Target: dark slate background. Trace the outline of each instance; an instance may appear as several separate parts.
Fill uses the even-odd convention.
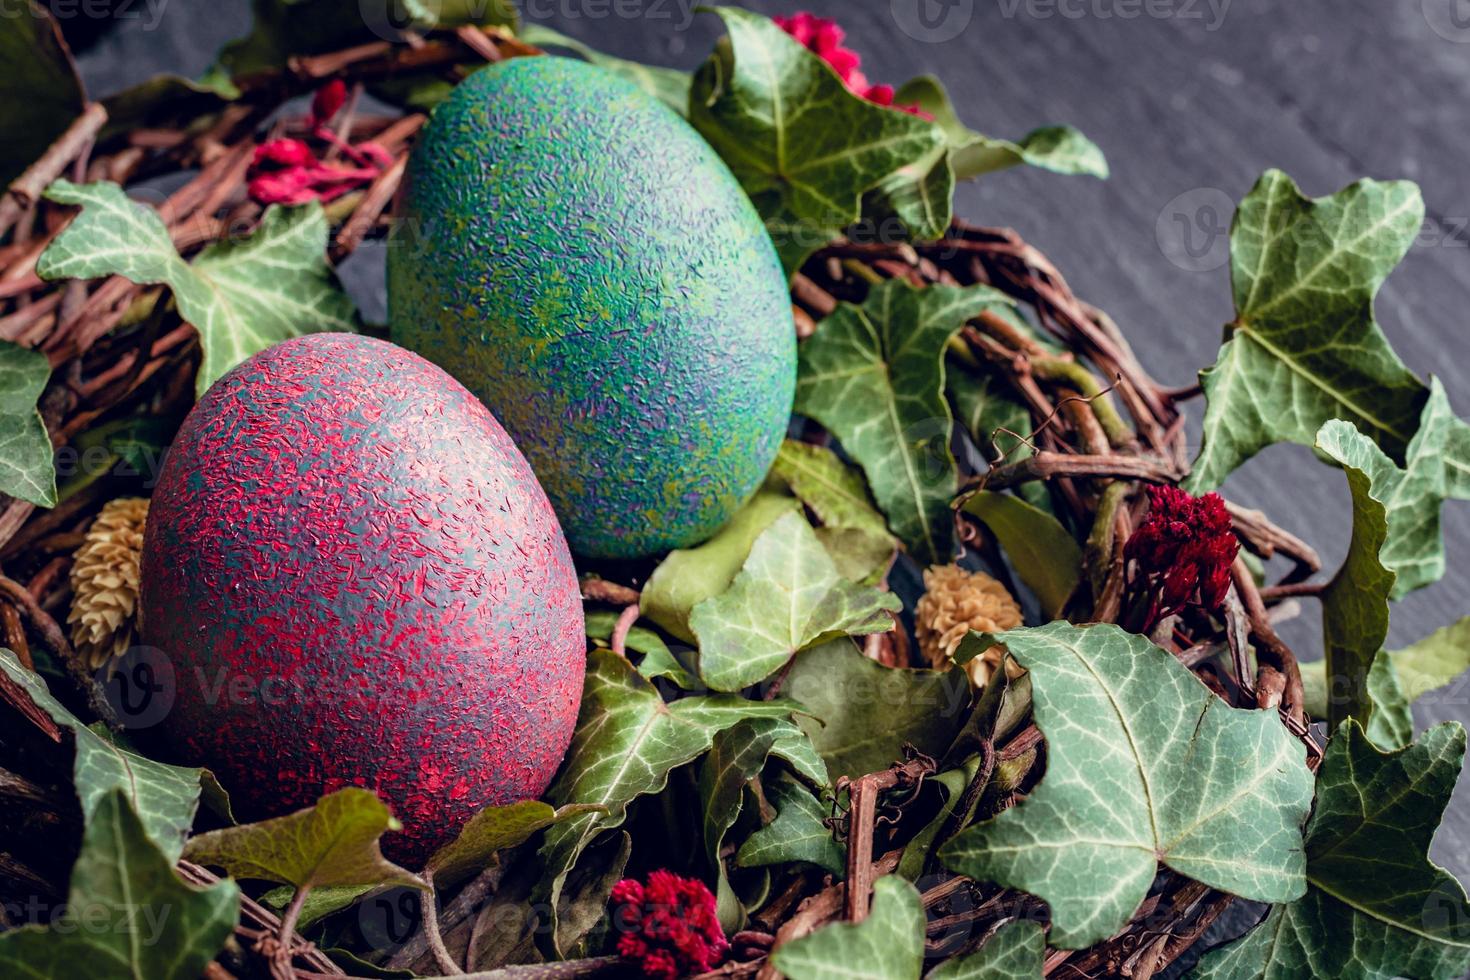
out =
[[[1017,137],[1043,123],[1071,122],[1100,144],[1112,165],[1108,182],[1014,170],[961,186],[956,209],[967,220],[1011,226],[1052,258],[1081,296],[1109,311],[1132,339],[1144,364],[1165,384],[1183,386],[1212,359],[1231,311],[1224,233],[1232,207],[1266,167],[1284,168],[1313,196],[1327,194],[1360,176],[1413,179],[1422,186],[1430,216],[1418,243],[1379,297],[1379,319],[1411,369],[1442,376],[1460,415],[1470,414],[1470,372],[1465,326],[1470,307],[1470,5],[1460,0],[863,0],[805,0],[801,5],[747,0],[744,5],[770,14],[806,9],[841,21],[871,80],[898,83],[925,71],[945,80],[966,123],[995,136]],[[222,43],[249,29],[247,0],[112,0],[117,11],[108,21],[84,16],[96,0],[53,0],[69,33],[86,42],[79,60],[93,95],[104,95],[162,70],[201,73]],[[518,0],[524,16],[626,57],[691,69],[704,58],[717,34],[712,16],[693,14],[694,0]],[[1299,447],[1275,447],[1255,459],[1226,488],[1235,500],[1262,508],[1316,545],[1331,568],[1345,552],[1350,516],[1344,479]],[[1470,504],[1444,508],[1450,570],[1445,580],[1408,598],[1396,608],[1391,642],[1401,646],[1470,612]],[[1463,786],[1433,853],[1461,877],[1470,879],[1470,787]],[[369,247],[342,271],[368,316],[382,318],[382,252]],[[1420,725],[1470,716],[1469,686],[1459,686],[1416,711]],[[1286,636],[1307,659],[1320,656],[1317,610],[1309,603]]]

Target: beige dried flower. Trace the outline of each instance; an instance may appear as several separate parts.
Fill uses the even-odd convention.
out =
[[[74,647],[81,658],[95,671],[122,655],[136,642],[137,626],[136,617],[143,533],[149,502],[142,498],[123,498],[108,502],[86,532],[83,543],[76,553],[70,577],[73,595],[68,621]]]
[[[990,575],[952,565],[932,566],[924,572],[926,592],[918,601],[915,612],[917,638],[922,652],[930,664],[938,669],[949,666],[960,643],[970,631],[1004,631],[1021,625],[1023,620],[1020,606],[1002,584]],[[983,687],[1000,661],[1003,651],[1000,647],[993,647],[964,666],[975,685]]]

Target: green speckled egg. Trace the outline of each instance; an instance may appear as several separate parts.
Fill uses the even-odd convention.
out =
[[[595,66],[562,57],[528,57],[491,65],[467,79],[435,112],[410,160],[404,211],[388,254],[391,338],[442,366],[478,396],[509,431],[548,492],[574,552],[593,558],[633,558],[695,544],[716,532],[761,484],[785,433],[795,394],[796,340],[786,281],[772,243],[757,213],[722,160],[682,118],[635,86]]]

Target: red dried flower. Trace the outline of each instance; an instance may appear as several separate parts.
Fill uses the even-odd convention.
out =
[[[1174,486],[1149,486],[1150,505],[1147,518],[1126,543],[1125,558],[1132,563],[1131,584],[1137,600],[1148,599],[1141,632],[1148,632],[1160,621],[1195,603],[1209,612],[1220,608],[1230,585],[1230,570],[1240,546],[1222,497],[1213,492],[1197,498]]]
[[[634,879],[624,879],[615,885],[611,894],[613,928],[620,936],[616,948],[620,956],[637,964],[645,975],[656,980],[671,980],[711,970],[730,948],[717,919],[715,898],[703,883],[661,869],[649,873],[646,885]]]
[[[837,74],[852,93],[878,105],[895,108],[926,119],[933,117],[915,105],[894,106],[894,88],[886,84],[871,85],[861,70],[861,58],[857,53],[842,46],[846,33],[835,21],[817,16],[809,12],[800,12],[790,16],[777,16],[773,18],[775,24],[809,50],[821,57]]]
[[[346,101],[348,92],[345,82],[341,78],[333,80],[318,90],[312,101],[310,122],[312,130],[330,122],[342,108]]]
[[[257,148],[249,175],[248,192],[252,199],[263,205],[279,204],[293,207],[314,200],[329,202],[373,181],[394,163],[392,155],[376,143],[366,142],[355,147],[343,140],[327,126],[327,122],[339,112],[346,98],[346,86],[338,79],[322,88],[314,99],[308,124],[314,139],[340,151],[354,166],[341,166],[321,162],[309,144],[299,139],[283,138],[270,141]]]

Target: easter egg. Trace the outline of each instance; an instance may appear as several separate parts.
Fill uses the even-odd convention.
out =
[[[246,360],[211,387],[188,416],[167,455],[151,501],[141,560],[142,641],[161,652],[173,669],[172,707],[154,729],[181,761],[210,767],[230,793],[237,817],[254,820],[296,810],[345,785],[375,790],[405,828],[384,838],[385,854],[419,862],[481,808],[540,796],[552,778],[571,739],[583,683],[585,642],[577,576],[555,515],[529,466],[491,413],[456,381],[421,357],[383,341],[347,334],[317,334],[282,342]]]
[[[491,408],[524,453],[552,501],[575,553],[596,558],[634,558],[695,544],[716,532],[763,482],[788,426],[795,391],[796,341],[787,281],[766,228],[727,166],[693,128],[664,104],[602,68],[566,58],[527,56],[488,66],[464,81],[436,111],[411,156],[404,204],[387,254],[392,339],[444,367]]]

